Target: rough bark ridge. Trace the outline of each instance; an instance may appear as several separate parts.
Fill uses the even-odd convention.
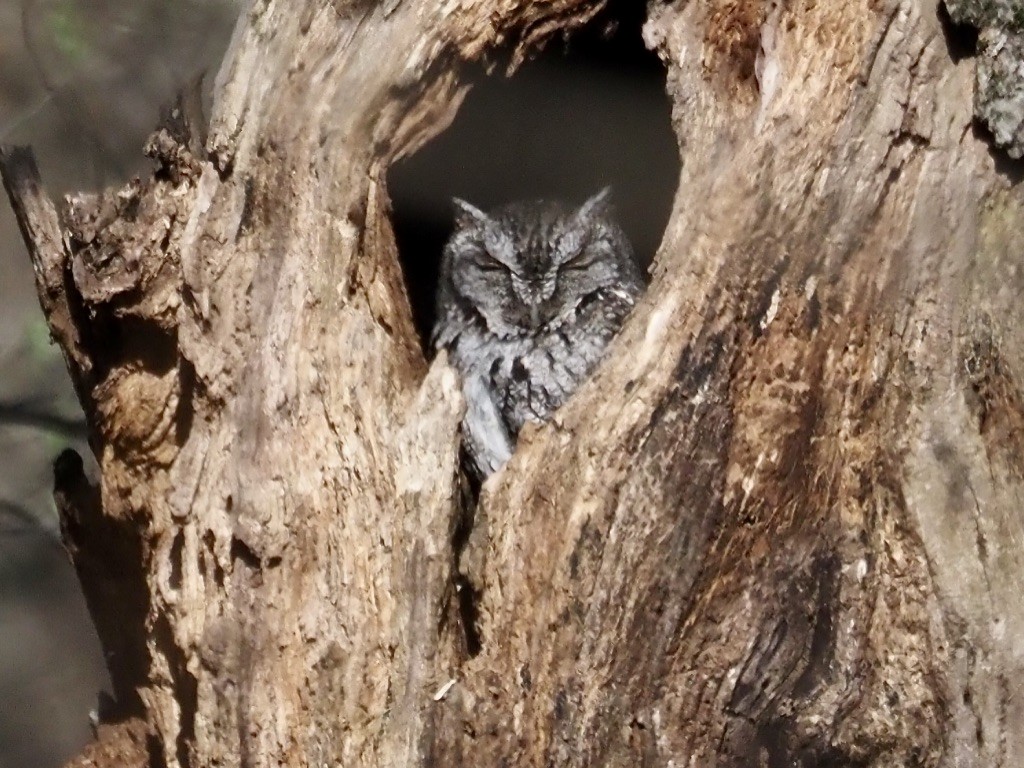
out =
[[[101,197],[71,200],[61,226],[20,153],[4,153],[5,178],[35,260],[41,298],[85,405],[103,480],[97,500],[70,459],[57,477],[68,537],[112,662],[125,735],[146,726],[153,765],[700,765],[1017,766],[1024,758],[1024,609],[1023,434],[1022,197],[971,129],[973,62],[950,57],[934,0],[772,3],[736,0],[652,5],[644,38],[665,60],[684,170],[649,292],[596,376],[545,428],[527,432],[509,466],[486,485],[463,548],[457,468],[459,401],[455,379],[442,360],[427,369],[416,344],[390,224],[383,170],[446,125],[460,101],[459,63],[510,44],[513,65],[547,37],[583,23],[600,8],[581,0],[395,3],[254,3],[242,20],[220,78],[206,146],[168,129],[148,147],[159,166],[150,180]],[[475,600],[470,628],[460,626],[454,572]],[[479,636],[479,653],[468,655],[463,632]]]

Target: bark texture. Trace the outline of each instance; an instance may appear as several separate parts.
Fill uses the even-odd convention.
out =
[[[510,464],[487,483],[470,520],[459,488],[457,430],[462,407],[454,374],[441,358],[428,367],[417,345],[388,214],[385,168],[447,125],[463,96],[459,64],[510,47],[512,67],[547,38],[582,24],[601,9],[586,1],[330,2],[254,3],[241,21],[218,83],[206,146],[171,128],[153,137],[154,176],[116,192],[70,200],[60,222],[20,152],[4,152],[5,178],[35,260],[40,295],[85,406],[103,483],[93,491],[69,459],[57,477],[67,536],[114,668],[123,738],[145,728],[150,764],[172,766],[326,765],[663,766],[1015,766],[1024,763],[1024,434],[1020,171],[971,131],[974,60],[951,57],[935,0],[770,3],[745,0],[651,4],[643,36],[665,62],[684,171],[647,294],[595,376],[545,427],[526,431]]]

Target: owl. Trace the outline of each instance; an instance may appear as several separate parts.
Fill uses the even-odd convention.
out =
[[[509,204],[486,213],[457,198],[455,228],[443,251],[437,295],[437,320],[432,339],[435,350],[445,349],[461,377],[466,410],[462,425],[463,443],[471,470],[482,480],[502,466],[512,454],[519,431],[526,422],[544,422],[568,399],[603,356],[603,352],[646,287],[626,235],[612,217],[607,187],[577,208],[556,202],[534,201]]]

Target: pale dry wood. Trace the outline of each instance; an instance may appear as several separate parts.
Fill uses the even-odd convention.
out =
[[[102,470],[102,515],[140,535],[147,617],[123,630],[151,662],[135,683],[159,765],[1017,766],[1023,757],[1022,452],[1021,192],[971,129],[972,61],[951,59],[932,1],[766,4],[736,0],[652,5],[644,37],[666,63],[684,170],[649,292],[598,373],[547,427],[526,432],[510,465],[486,484],[469,533],[457,471],[458,386],[442,359],[428,369],[416,342],[389,220],[384,169],[448,124],[462,96],[458,63],[510,43],[515,63],[545,36],[585,22],[596,3],[471,2],[254,4],[240,24],[219,81],[207,148],[162,133],[149,146],[160,167],[147,183],[69,206],[68,301],[84,331],[67,352],[99,362],[83,396]]]
[[[0,146],[0,171],[5,189],[12,204],[23,239],[30,250],[40,302],[49,322],[52,335],[66,355],[73,355],[68,368],[85,375],[89,372],[90,362],[84,356],[79,331],[71,317],[64,291],[65,251],[60,224],[54,205],[45,192],[34,158],[29,149],[9,146]]]

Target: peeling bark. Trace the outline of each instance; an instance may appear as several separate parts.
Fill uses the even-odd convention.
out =
[[[546,427],[526,430],[509,465],[485,484],[475,511],[468,510],[458,471],[459,387],[442,357],[428,367],[416,341],[390,221],[385,168],[448,125],[464,93],[460,63],[512,49],[511,69],[547,38],[586,23],[601,7],[581,0],[460,2],[254,4],[241,21],[219,80],[206,144],[164,130],[147,147],[158,166],[150,179],[115,192],[69,199],[59,222],[21,151],[5,150],[0,166],[34,260],[41,300],[83,400],[103,481],[92,493],[74,471],[58,478],[67,539],[105,644],[148,664],[119,667],[120,739],[145,723],[148,765],[1018,766],[1024,758],[1024,607],[1024,452],[1021,192],[972,131],[973,61],[951,58],[935,2],[770,3],[726,1],[651,5],[644,38],[665,62],[684,171],[647,294],[597,373]],[[123,595],[147,595],[143,610],[118,622],[103,619],[111,564],[124,562]]]

